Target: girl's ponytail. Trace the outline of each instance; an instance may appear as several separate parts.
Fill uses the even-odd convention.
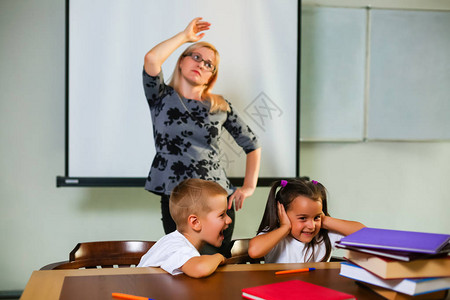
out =
[[[257,234],[263,231],[270,231],[278,227],[279,225],[277,206],[277,190],[280,185],[284,184],[285,180],[281,180],[273,183],[269,193],[268,199],[267,200],[265,209],[262,220],[258,229]]]

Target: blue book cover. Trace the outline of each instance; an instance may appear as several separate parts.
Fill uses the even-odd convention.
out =
[[[341,239],[340,244],[348,246],[364,248],[380,249],[396,251],[401,251],[415,253],[420,253],[435,254],[443,252],[449,252],[449,247],[450,235],[446,234],[429,233],[421,232],[408,231],[373,228],[366,227]]]

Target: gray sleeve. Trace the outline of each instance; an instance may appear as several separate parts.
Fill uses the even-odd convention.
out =
[[[164,84],[164,80],[162,70],[158,75],[154,76],[151,76],[146,73],[144,69],[143,71],[143,83],[144,91],[147,101],[150,106],[157,104],[163,97],[165,93],[166,89],[166,85]]]
[[[234,139],[237,143],[244,151],[247,154],[261,147],[258,139],[256,135],[244,121],[236,112],[233,108],[230,102],[227,101],[230,107],[230,111],[227,114],[227,120],[225,121],[224,126]]]

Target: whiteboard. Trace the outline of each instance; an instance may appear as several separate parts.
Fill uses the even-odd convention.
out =
[[[366,34],[366,11],[362,9],[354,9],[306,6],[302,8],[301,61],[301,112],[300,131],[301,141],[359,141],[363,140],[364,130],[364,101]]]
[[[413,141],[437,141],[450,140],[450,11],[395,10],[362,8],[343,8],[304,6],[302,12],[301,67],[301,114],[300,131],[301,141],[366,141],[370,140]]]
[[[146,52],[158,43],[183,30],[192,19],[199,16],[213,24],[204,39],[218,47],[221,59],[218,81],[213,92],[224,95],[261,140],[262,150],[261,177],[295,177],[297,173],[298,140],[297,136],[298,30],[298,1],[252,0],[209,1],[205,0],[169,0],[165,1],[149,0],[70,0],[68,4],[68,123],[68,133],[66,163],[66,177],[133,177],[146,178],[155,152],[153,143],[151,119],[142,84],[143,59]],[[244,177],[245,154],[230,138],[222,137],[224,142],[222,159],[229,177]],[[188,45],[177,50],[162,66],[166,80],[170,77],[177,57]]]
[[[371,14],[372,25],[371,36],[370,93],[369,101],[368,134],[368,139],[407,140],[450,140],[450,12],[420,11],[373,10]]]

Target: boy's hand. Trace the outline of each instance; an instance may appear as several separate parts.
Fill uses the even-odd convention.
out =
[[[222,254],[218,253],[216,254],[220,256],[222,260],[219,265],[221,265],[225,264],[227,259]]]
[[[191,258],[181,267],[181,271],[190,277],[199,278],[205,277],[210,275],[216,270],[218,266],[225,263],[225,257],[219,253],[209,255],[204,255],[196,256]]]

